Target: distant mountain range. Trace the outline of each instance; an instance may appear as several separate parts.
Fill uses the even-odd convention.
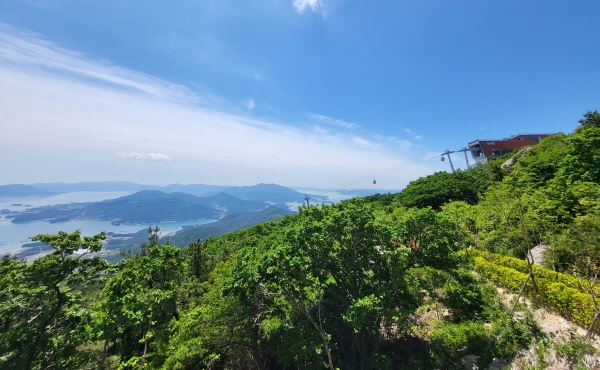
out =
[[[144,190],[159,190],[165,193],[185,193],[203,197],[214,195],[222,192],[246,200],[265,202],[284,202],[301,201],[305,195],[287,187],[274,184],[259,184],[251,186],[230,186],[195,184],[186,185],[174,184],[163,186],[139,184],[131,182],[108,182],[90,182],[68,183],[61,182],[53,183],[38,183],[29,185],[17,184],[0,186],[0,196],[48,196],[61,193],[91,191],[129,191],[136,192]]]
[[[40,188],[29,185],[19,184],[12,184],[8,185],[0,185],[0,198],[7,197],[42,197],[54,195],[54,193]]]
[[[208,196],[216,194],[232,187],[230,186],[195,184],[188,185],[174,184],[163,186],[141,184],[130,182],[117,182],[107,181],[105,182],[90,182],[68,183],[61,182],[53,183],[40,183],[32,184],[33,187],[51,192],[58,193],[90,191],[132,191],[134,192],[144,190],[160,190],[167,193],[178,192],[187,193],[200,196]]]
[[[165,193],[185,193],[203,197],[215,195],[222,192],[244,200],[275,203],[296,202],[302,202],[306,193],[310,191],[313,202],[328,201],[326,195],[318,196],[313,195],[330,191],[349,196],[357,196],[361,197],[381,193],[395,193],[399,190],[389,189],[342,189],[332,190],[316,188],[291,188],[273,184],[260,184],[252,186],[233,186],[194,184],[185,185],[179,184],[172,184],[165,186],[149,185],[130,182],[122,182],[107,181],[103,182],[90,182],[68,183],[61,182],[47,183],[37,183],[29,185],[18,184],[0,185],[0,197],[42,197],[71,192],[126,191],[136,192],[144,190],[159,190]]]
[[[173,235],[161,238],[159,242],[164,243],[168,240],[170,244],[181,247],[185,247],[190,243],[199,239],[203,241],[210,237],[217,237],[225,234],[252,226],[256,224],[275,220],[296,213],[290,211],[284,210],[274,206],[259,211],[231,214],[226,216],[220,220],[212,223],[203,225],[186,227]],[[135,233],[123,234],[108,233],[109,238],[103,249],[109,252],[102,257],[112,262],[116,262],[121,258],[117,251],[123,250],[125,251],[130,250],[133,252],[139,251],[140,244],[147,241],[148,234],[146,228]],[[48,246],[38,242],[25,245],[22,250],[16,254],[17,258],[23,258],[29,256],[35,255],[41,252],[53,250]]]
[[[0,197],[8,198],[29,197],[44,197],[66,192],[91,191],[132,191],[136,189],[142,189],[133,194],[115,199],[91,203],[76,203],[47,206],[29,209],[20,212],[4,210],[5,217],[16,223],[40,220],[51,222],[60,222],[78,219],[88,219],[106,221],[116,224],[142,224],[175,221],[192,221],[202,219],[219,219],[230,214],[251,212],[265,209],[272,204],[282,209],[288,209],[288,203],[301,203],[307,194],[277,184],[259,184],[252,186],[233,187],[201,184],[189,185],[172,184],[164,187],[138,184],[130,182],[83,182],[81,183],[40,183],[32,185],[17,184],[0,186]],[[356,190],[337,190],[350,195],[364,196],[374,194],[373,190]],[[327,196],[310,195],[313,203],[328,202]]]
[[[155,223],[173,221],[190,221],[202,219],[217,219],[232,213],[245,213],[265,209],[268,203],[243,200],[224,193],[219,193],[209,197],[199,197],[191,194],[181,193],[167,193],[157,190],[144,190],[134,194],[100,202],[48,206],[35,208],[6,216],[14,222],[27,222],[37,220],[42,220],[52,222],[61,222],[76,219],[92,219],[108,221],[114,224],[126,223],[130,224]]]

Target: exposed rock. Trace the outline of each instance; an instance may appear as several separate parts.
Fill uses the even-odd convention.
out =
[[[453,311],[450,309],[445,309],[442,315],[445,318],[451,318],[453,315]]]
[[[543,244],[542,244],[536,246],[530,250],[533,260],[535,264],[542,265],[543,252],[548,248],[548,246]]]
[[[462,357],[460,360],[466,370],[472,370],[477,369],[477,365],[476,364],[479,357],[480,356],[472,355],[473,354]]]
[[[517,312],[514,313],[514,318],[516,321],[520,321],[524,319],[525,318],[525,314],[526,313],[517,311]]]
[[[534,147],[532,146],[527,146],[522,148],[509,159],[501,165],[501,168],[506,169],[512,169],[512,168],[515,164],[517,159],[521,158]]]
[[[485,368],[487,370],[501,370],[505,369],[506,365],[507,367],[509,363],[506,359],[497,358],[493,358],[493,359],[492,363]]]

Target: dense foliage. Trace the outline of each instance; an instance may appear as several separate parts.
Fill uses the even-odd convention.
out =
[[[29,264],[6,256],[0,260],[0,368],[126,369],[143,368],[162,369],[381,369],[458,368],[465,355],[474,354],[480,369],[497,357],[508,358],[536,343],[548,343],[538,324],[529,313],[518,321],[499,300],[492,282],[523,294],[585,326],[598,316],[597,282],[600,257],[600,135],[597,112],[588,112],[574,134],[551,136],[532,149],[515,155],[510,166],[495,162],[451,174],[442,172],[412,182],[403,192],[350,200],[329,206],[301,207],[298,214],[214,238],[199,239],[182,249],[158,238],[158,228],[148,230],[148,241],[140,246],[138,253],[124,252],[122,260],[112,265],[99,257],[105,234],[82,238],[79,233],[35,236],[34,240],[51,245],[53,252]],[[594,349],[577,341],[556,347],[575,366]],[[546,243],[546,269],[531,265],[530,249],[541,243]]]
[[[492,172],[488,169],[484,167],[476,167],[462,171],[459,170],[453,173],[443,172],[438,172],[411,182],[402,192],[398,194],[397,199],[401,205],[408,208],[413,207],[423,208],[430,207],[437,210],[445,204],[451,201],[464,201],[472,205],[478,202],[482,193],[492,184],[493,180]]]

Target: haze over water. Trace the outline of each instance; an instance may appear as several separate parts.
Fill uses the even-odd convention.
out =
[[[106,221],[90,220],[74,220],[56,223],[51,223],[43,221],[35,221],[23,223],[14,223],[0,215],[0,254],[11,253],[19,250],[23,244],[31,243],[30,237],[44,233],[55,233],[59,231],[72,232],[80,228],[82,235],[93,235],[102,231],[118,233],[132,233],[137,232],[150,226],[143,224],[126,224],[114,225]],[[50,205],[87,202],[93,202],[117,198],[133,193],[128,191],[110,191],[108,192],[74,192],[61,194],[53,196],[40,198],[22,197],[4,198],[0,199],[0,209],[8,209],[12,211],[23,211],[29,208]],[[194,221],[172,222],[159,223],[159,227],[163,233],[178,231],[182,226],[208,223],[216,221],[203,219]],[[21,206],[13,206],[13,204],[21,204]]]

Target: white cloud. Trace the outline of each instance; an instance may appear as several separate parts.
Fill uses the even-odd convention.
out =
[[[252,110],[256,105],[253,99],[248,99],[241,102],[241,104],[245,106],[250,110]]]
[[[306,9],[310,9],[315,12],[319,10],[319,9],[323,7],[322,1],[320,0],[294,0],[293,5],[300,14],[302,14]]]
[[[397,140],[396,142],[398,146],[405,149],[409,149],[409,148],[413,147],[413,145],[410,141],[406,140]]]
[[[363,139],[365,138],[358,137],[354,137],[353,141],[357,144],[361,146],[373,146],[373,143],[369,142],[370,141]]]
[[[102,61],[93,60],[81,54],[64,49],[28,34],[3,27],[0,31],[0,130],[2,138],[0,158],[7,158],[0,170],[0,181],[8,183],[28,183],[50,181],[84,181],[129,180],[144,183],[201,183],[247,185],[262,182],[301,186],[334,187],[355,178],[365,176],[411,162],[395,143],[354,136],[302,130],[286,125],[229,114],[221,110],[198,107],[194,93],[183,87]],[[377,187],[400,188],[410,181],[433,171],[430,166],[419,164],[390,174],[378,181]],[[315,115],[321,122],[344,127],[358,127],[354,124],[329,117]],[[135,148],[135,152],[126,151],[122,148]]]
[[[111,84],[143,93],[163,99],[170,99],[196,101],[217,101],[221,99],[210,92],[201,96],[191,91],[187,87],[173,83],[139,72],[117,66],[108,61],[91,59],[83,54],[63,48],[51,42],[42,39],[35,34],[17,29],[0,22],[0,59],[22,67],[39,67],[76,76],[80,78],[86,78],[98,82]]]
[[[117,153],[116,155],[121,158],[135,159],[140,160],[162,161],[169,160],[173,160],[170,157],[162,153],[153,153],[135,152],[131,152],[129,153]]]
[[[412,135],[415,140],[422,140],[422,136],[417,134],[416,132],[408,128],[404,128],[404,131],[409,134]]]
[[[314,121],[335,126],[349,128],[356,128],[360,126],[355,123],[342,121],[338,119],[322,115],[307,113],[306,116],[310,119]]]

